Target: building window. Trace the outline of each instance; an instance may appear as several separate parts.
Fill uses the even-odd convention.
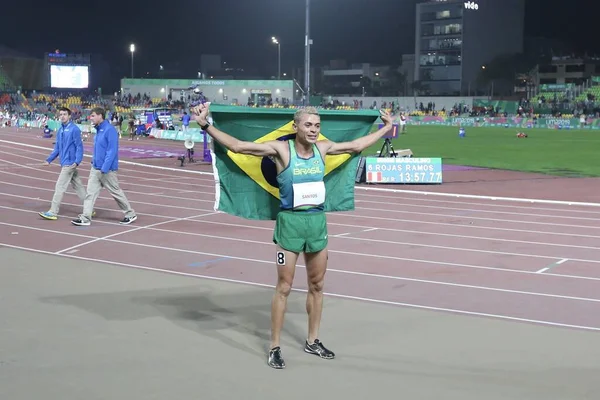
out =
[[[420,17],[421,21],[431,21],[448,19],[457,18],[461,18],[463,15],[463,4],[447,4],[445,5],[441,5],[437,7],[429,7],[421,13]]]
[[[461,61],[461,56],[456,54],[431,53],[429,53],[420,55],[420,66],[432,66],[455,65],[460,65]]]
[[[458,38],[445,38],[441,39],[435,38],[437,39],[422,39],[421,46],[422,50],[460,50],[462,43],[462,39]]]
[[[557,67],[553,65],[540,65],[539,68],[539,73],[557,73]]]
[[[456,34],[461,33],[462,28],[462,24],[450,24],[446,25],[436,26],[434,28],[434,34],[437,35],[441,35]]]
[[[452,66],[446,65],[439,67],[422,67],[419,74],[420,80],[425,81],[438,81],[457,80],[461,80],[461,70],[460,66]]]
[[[579,64],[581,65],[567,65],[565,70],[566,72],[566,73],[585,72],[585,65],[583,64]]]
[[[433,36],[450,35],[454,35],[462,33],[462,23],[455,23],[453,24],[436,25],[432,24],[423,24],[421,28],[423,36]]]

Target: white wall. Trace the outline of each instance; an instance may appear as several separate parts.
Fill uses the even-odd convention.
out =
[[[229,104],[235,99],[245,105],[252,89],[268,89],[272,90],[272,100],[286,98],[292,101],[294,96],[294,92],[293,83],[289,81],[282,82],[281,85],[275,88],[271,87],[260,87],[250,86],[246,87],[235,85],[211,86],[202,86],[203,93],[209,100],[218,103],[222,103]],[[186,97],[188,92],[188,87],[167,87],[159,85],[131,85],[122,87],[124,95],[130,94],[134,96],[139,93],[142,95],[146,94],[152,98],[166,98],[167,91],[172,92],[172,96],[173,100],[179,100],[181,90],[184,90]],[[227,95],[226,101],[222,96]],[[246,92],[242,92],[245,88]]]

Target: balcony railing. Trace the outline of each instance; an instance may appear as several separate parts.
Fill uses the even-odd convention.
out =
[[[440,33],[430,32],[422,32],[421,35],[423,37],[434,37],[453,36],[457,36],[462,34],[462,30],[460,29],[456,29],[458,30],[451,30],[447,32]]]
[[[462,45],[446,46],[424,46],[422,45],[420,49],[422,53],[427,52],[440,52],[446,54],[456,52],[460,52],[462,49]]]
[[[427,62],[421,61],[419,65],[422,67],[426,67],[447,66],[452,66],[461,65],[461,60],[455,60],[448,60],[440,61],[442,60],[426,61]]]

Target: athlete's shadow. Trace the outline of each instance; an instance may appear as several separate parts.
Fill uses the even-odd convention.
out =
[[[81,294],[40,298],[42,302],[73,306],[111,321],[133,321],[151,318],[162,317],[180,327],[193,331],[204,337],[216,339],[226,345],[258,356],[262,358],[266,356],[270,340],[270,313],[272,290],[268,290],[238,286],[231,288],[202,285],[150,290]],[[298,299],[290,298],[286,319],[282,336],[282,345],[288,344],[302,348],[306,334],[305,329],[299,328],[294,322],[293,314],[301,313],[306,322],[304,303]]]
[[[178,325],[218,340],[227,345],[249,353],[264,357],[269,346],[271,321],[270,314],[272,291],[240,288],[234,293],[220,293],[200,289],[196,292],[170,293],[136,296],[132,298],[133,302],[141,304],[151,305],[169,320]],[[282,335],[282,344],[286,343],[292,346],[303,346],[306,333],[293,322],[290,318],[286,318]],[[287,314],[305,313],[304,306],[297,302],[289,301]]]

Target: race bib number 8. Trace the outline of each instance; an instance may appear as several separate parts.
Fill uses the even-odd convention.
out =
[[[276,259],[277,265],[285,265],[286,262],[285,257],[285,253],[278,251],[276,254]]]
[[[323,180],[318,182],[309,182],[297,184],[293,184],[294,202],[293,206],[295,209],[300,207],[315,206],[322,205],[325,201],[325,186]]]

